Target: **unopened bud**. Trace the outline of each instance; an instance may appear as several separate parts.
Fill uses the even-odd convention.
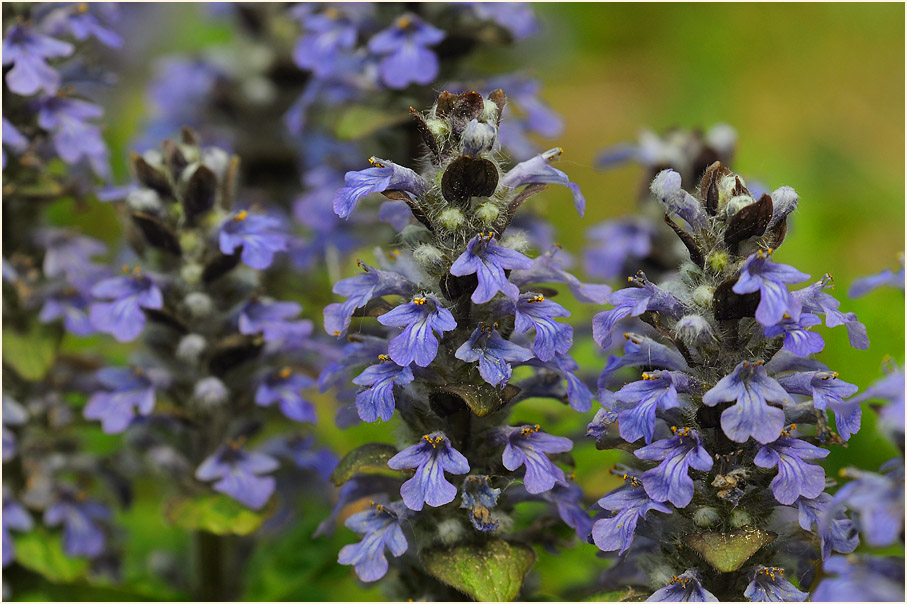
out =
[[[203,409],[213,409],[221,406],[227,401],[229,394],[228,390],[221,380],[215,377],[207,377],[196,383],[193,394],[193,400]]]
[[[701,285],[692,292],[692,296],[694,303],[701,307],[707,308],[711,308],[714,295],[714,287],[707,285]]]
[[[497,140],[497,128],[490,124],[480,122],[474,119],[468,123],[463,133],[463,155],[478,156],[491,152]]]
[[[752,517],[746,512],[738,508],[732,511],[728,521],[731,528],[736,529],[752,524]]]
[[[481,221],[483,225],[488,226],[494,223],[500,217],[500,210],[498,206],[490,201],[482,204],[476,209],[475,214],[476,218]]]
[[[720,515],[716,509],[712,507],[699,507],[693,514],[693,519],[696,525],[702,528],[709,528],[715,526],[719,523],[721,518]]]
[[[200,292],[193,292],[184,297],[184,303],[192,315],[197,318],[203,318],[210,315],[214,308],[213,301],[207,294]]]
[[[442,211],[438,219],[439,223],[448,231],[455,231],[465,224],[465,218],[461,210],[454,208],[450,208]]]
[[[427,244],[421,244],[413,252],[413,257],[418,263],[427,268],[437,266],[443,262],[444,258],[443,254],[437,247]]]
[[[153,214],[157,214],[163,207],[161,200],[157,192],[151,189],[144,188],[135,190],[129,193],[126,198],[126,203],[131,211]]]
[[[193,365],[197,365],[199,359],[207,346],[206,340],[200,334],[188,334],[181,339],[176,350],[176,355],[179,360],[189,363]]]
[[[688,344],[695,344],[710,341],[714,339],[714,334],[712,328],[706,319],[701,316],[692,314],[682,317],[675,326],[675,331],[682,341]]]

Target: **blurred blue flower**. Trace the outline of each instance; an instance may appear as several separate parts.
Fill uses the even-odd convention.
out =
[[[827,559],[833,551],[846,554],[854,551],[859,543],[858,532],[853,522],[840,507],[829,513],[832,503],[832,497],[826,493],[821,493],[817,498],[811,499],[800,498],[797,502],[799,526],[804,530],[809,531],[815,526],[820,538],[820,551],[823,560]]]
[[[15,558],[15,547],[11,529],[20,532],[30,531],[34,527],[34,522],[31,516],[26,509],[11,497],[4,493],[2,504],[2,565],[4,568],[12,562]],[[6,455],[5,447],[4,449],[4,455]]]
[[[903,255],[900,260],[901,265],[899,270],[895,272],[890,269],[885,269],[877,274],[855,279],[852,283],[848,295],[852,298],[859,298],[880,287],[886,286],[903,290],[905,287],[905,273]]]
[[[316,417],[314,405],[303,397],[301,391],[313,387],[316,383],[314,379],[288,368],[284,368],[278,371],[274,371],[267,374],[258,387],[255,394],[255,404],[266,407],[276,402],[278,403],[283,414],[294,421],[315,423]]]
[[[25,408],[17,401],[7,394],[3,394],[2,399],[2,413],[0,413],[0,417],[2,417],[2,461],[5,462],[13,459],[17,453],[17,439],[15,433],[6,426],[18,426],[23,425],[28,421],[29,415]]]
[[[565,283],[578,301],[586,303],[604,304],[611,290],[609,286],[602,284],[591,284],[582,282],[566,270],[568,256],[557,248],[540,255],[534,259],[529,269],[513,271],[510,276],[510,282],[518,286],[540,283]]]
[[[436,45],[445,38],[445,32],[426,23],[415,15],[408,13],[397,18],[393,25],[375,34],[368,42],[368,50],[381,57],[379,68],[382,80],[390,88],[401,89],[412,83],[424,85],[431,83],[438,76],[439,64],[437,55],[427,47]]]
[[[99,502],[87,499],[79,495],[66,491],[60,493],[57,500],[45,510],[43,520],[45,525],[52,527],[62,524],[64,529],[63,538],[64,550],[68,556],[78,557],[95,558],[103,552],[106,544],[106,538],[104,532],[98,525],[98,520],[105,520],[110,517],[110,510]]]
[[[196,470],[195,476],[199,481],[207,482],[218,480],[213,486],[216,491],[226,494],[246,506],[256,510],[262,508],[271,496],[275,488],[275,479],[270,476],[259,476],[271,472],[278,468],[279,464],[273,457],[259,452],[246,452],[240,448],[241,444],[232,442],[220,447],[218,451],[206,458]]]
[[[881,428],[902,437],[905,430],[905,373],[903,367],[894,366],[890,373],[873,383],[863,392],[846,402],[851,405],[856,405],[859,410],[859,404],[869,400],[881,400],[889,402],[879,410]]]
[[[133,340],[140,335],[145,325],[146,318],[142,308],[159,309],[163,307],[163,295],[150,276],[135,267],[130,274],[106,279],[92,287],[91,293],[96,299],[107,300],[92,303],[89,310],[91,322],[99,331],[111,334],[119,341],[124,342]]]
[[[28,97],[42,88],[47,95],[55,94],[60,85],[61,75],[47,64],[46,59],[69,56],[74,50],[73,45],[36,32],[26,23],[16,22],[7,29],[2,44],[2,64],[14,66],[6,75],[6,82],[11,92]]]
[[[88,161],[94,173],[105,179],[110,179],[110,170],[107,146],[103,139],[100,127],[87,120],[100,118],[103,114],[103,109],[98,105],[82,100],[61,95],[56,95],[43,98],[39,102],[38,125],[52,134],[54,147],[61,159],[70,164],[75,164],[84,159]]]
[[[219,236],[219,243],[220,251],[226,255],[233,255],[237,248],[241,248],[242,261],[250,267],[261,270],[268,268],[272,263],[274,254],[281,251],[286,251],[288,246],[288,236],[282,232],[280,221],[274,217],[256,214],[251,214],[245,210],[241,210],[231,217],[226,219],[222,225]]]
[[[84,417],[88,419],[101,420],[103,432],[110,434],[124,432],[137,413],[144,416],[150,415],[154,408],[157,389],[165,383],[166,378],[160,370],[153,370],[152,374],[137,367],[131,368],[108,367],[98,371],[96,375],[98,381],[106,389],[93,393],[83,411]]]
[[[294,61],[300,68],[312,71],[315,76],[321,78],[333,75],[340,57],[354,49],[358,35],[358,29],[355,23],[338,9],[331,7],[317,14],[307,15],[301,20],[304,32],[297,42],[293,54]]]
[[[548,150],[530,159],[522,162],[510,169],[501,179],[501,185],[512,189],[525,185],[538,183],[543,184],[558,184],[566,187],[571,191],[576,209],[580,216],[584,216],[585,208],[585,199],[578,185],[571,182],[565,173],[553,167],[551,163],[559,158],[564,151],[559,147]]]
[[[842,475],[855,479],[840,488],[834,496],[819,525],[820,530],[827,530],[840,506],[845,506],[850,510],[856,525],[865,542],[872,547],[882,547],[896,543],[904,527],[904,468],[902,459],[896,459],[883,466],[883,474],[850,468],[843,470]]]
[[[866,555],[850,555],[848,556],[833,556],[824,562],[823,569],[826,575],[813,592],[811,596],[812,601],[821,602],[829,601],[852,602],[861,602],[882,601],[899,602],[904,600],[904,574],[905,568],[903,558],[897,557],[877,558]]]
[[[281,302],[263,298],[253,297],[248,303],[243,306],[238,317],[238,330],[245,335],[254,335],[261,334],[265,342],[279,343],[292,338],[304,338],[308,336],[312,328],[311,322],[306,320],[291,320],[301,312],[301,306],[294,302]]]
[[[651,251],[655,230],[650,221],[641,217],[629,216],[622,218],[606,221],[586,230],[586,236],[590,241],[584,253],[584,267],[587,275],[606,280],[613,280],[623,275],[625,265],[630,259],[639,260],[647,257]]]

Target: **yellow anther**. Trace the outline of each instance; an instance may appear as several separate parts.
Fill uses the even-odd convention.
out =
[[[528,300],[528,303],[539,303],[545,301],[545,297],[540,294]]]
[[[379,354],[377,358],[381,361],[386,361],[390,360],[390,359],[389,355],[383,354]]]
[[[285,380],[290,377],[292,373],[292,369],[289,367],[284,367],[279,373],[280,378]]]
[[[401,16],[397,21],[398,28],[403,29],[409,27],[412,23],[411,19],[406,16]]]
[[[522,428],[521,433],[521,437],[527,437],[539,431],[541,425],[537,424],[533,426],[529,426]]]
[[[336,331],[333,331],[333,335],[338,336],[342,333],[338,330],[334,330]]]
[[[384,168],[385,166],[381,163],[377,161],[374,157],[373,157],[368,160],[370,164],[374,167],[379,168]]]
[[[248,216],[248,214],[247,210],[242,210],[234,217],[234,221],[238,221],[237,222],[245,220]]]
[[[123,266],[122,264],[122,270],[124,273],[128,273],[130,272],[130,268],[128,265],[124,264]]]
[[[420,306],[425,304],[427,300],[425,297],[419,296],[417,296],[412,299],[412,302]]]
[[[783,319],[787,319],[787,320],[791,319],[791,316],[789,314],[785,313],[783,315]]]

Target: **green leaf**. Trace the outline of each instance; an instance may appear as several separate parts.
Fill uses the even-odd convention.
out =
[[[63,549],[61,535],[50,533],[40,527],[28,533],[15,536],[16,560],[23,566],[41,575],[51,582],[58,583],[67,583],[75,581],[84,576],[87,572],[89,564],[87,559],[67,556]]]
[[[59,181],[51,176],[47,175],[40,175],[37,180],[21,185],[12,192],[16,195],[20,195],[26,197],[48,199],[57,197],[63,194],[64,190]]]
[[[348,453],[338,464],[331,476],[331,482],[337,486],[341,486],[356,474],[383,474],[398,475],[397,471],[390,469],[387,465],[388,460],[397,454],[397,450],[393,445],[378,443],[368,443]]]
[[[520,388],[510,384],[506,385],[502,391],[486,383],[480,384],[449,384],[435,388],[431,395],[432,401],[444,405],[447,400],[464,404],[478,417],[484,417],[496,411],[502,407],[511,399],[520,392]]]
[[[519,593],[525,576],[535,560],[535,553],[531,548],[518,544],[512,544],[498,539],[483,544],[462,546],[447,550],[437,549],[424,551],[422,557],[427,571],[438,580],[464,593],[478,601],[513,601]]]
[[[405,120],[410,119],[408,114],[390,113],[370,107],[360,106],[353,106],[341,111],[335,125],[336,136],[342,140],[353,140],[362,138],[382,129],[401,123]]]
[[[5,326],[2,331],[3,340],[2,347],[2,362],[10,367],[23,378],[30,381],[38,381],[42,379],[53,364],[56,357],[57,349],[61,338],[59,330],[34,322],[25,333],[17,331],[11,326]]]
[[[683,539],[684,543],[698,553],[711,565],[717,570],[724,573],[736,571],[761,548],[775,540],[777,534],[753,528],[743,528],[728,533],[708,532],[703,532],[688,534]]]
[[[256,530],[275,508],[273,503],[257,513],[239,502],[225,495],[217,494],[194,499],[178,498],[170,501],[165,508],[165,515],[170,522],[177,526],[187,529],[205,531],[220,535],[248,535]]]

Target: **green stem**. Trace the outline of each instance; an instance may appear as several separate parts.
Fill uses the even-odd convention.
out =
[[[224,548],[225,542],[224,538],[214,534],[198,530],[194,535],[194,541],[197,571],[195,575],[197,582],[195,589],[195,595],[199,601],[227,601],[224,568]]]

